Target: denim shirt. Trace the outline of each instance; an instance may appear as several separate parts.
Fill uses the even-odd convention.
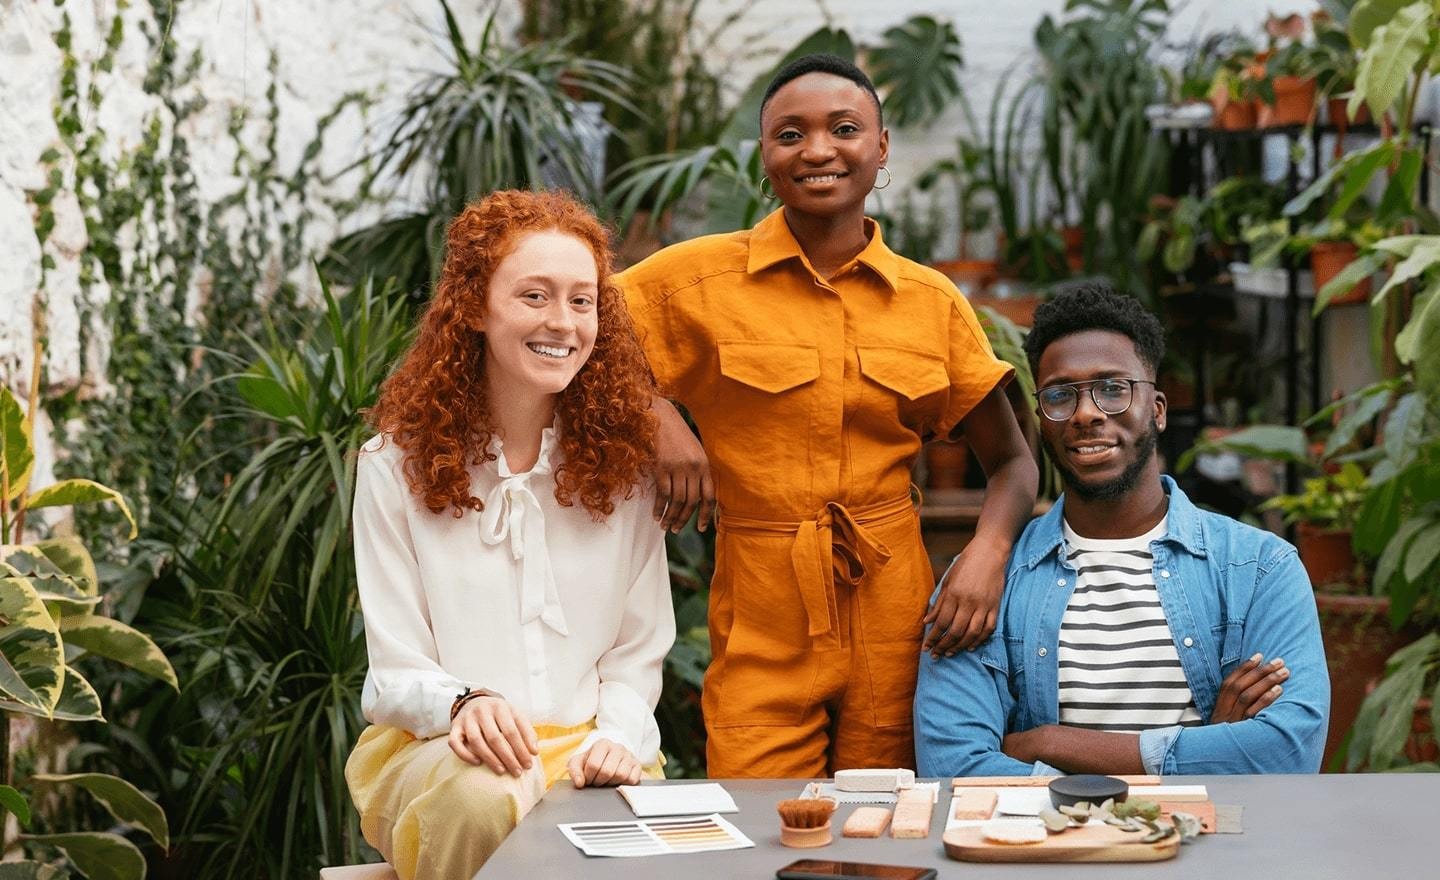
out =
[[[1238,722],[1151,729],[1140,734],[1141,756],[1146,772],[1164,774],[1302,773],[1319,770],[1329,715],[1329,682],[1312,587],[1293,547],[1273,534],[1195,507],[1169,477],[1162,477],[1169,500],[1167,533],[1152,543],[1154,581],[1198,712],[1209,719],[1223,678],[1254,653],[1283,658],[1290,674],[1280,698],[1252,718]],[[1000,752],[1004,734],[1059,723],[1057,654],[1061,622],[1077,577],[1064,555],[1062,497],[1049,512],[1028,524],[1011,554],[997,627],[992,637],[977,649],[937,660],[921,655],[914,711],[918,772],[923,776],[1018,775],[1059,773],[1043,763],[1023,763]]]

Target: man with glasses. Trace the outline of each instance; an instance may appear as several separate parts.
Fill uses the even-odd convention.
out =
[[[1050,774],[1057,772],[1191,774],[1314,772],[1319,769],[1329,710],[1328,677],[1311,586],[1292,546],[1272,534],[1197,508],[1161,469],[1155,445],[1166,424],[1166,400],[1154,385],[1164,342],[1159,322],[1134,300],[1097,281],[1070,285],[1038,310],[1025,348],[1038,386],[1036,397],[1043,446],[1062,476],[1065,492],[1048,513],[1029,523],[1011,555],[999,623],[991,639],[973,651],[937,659],[921,656],[915,706],[918,771],[924,776]]]

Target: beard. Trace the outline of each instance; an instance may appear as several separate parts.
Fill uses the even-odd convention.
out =
[[[1061,475],[1066,491],[1072,491],[1078,496],[1088,501],[1108,501],[1117,499],[1129,493],[1138,485],[1141,475],[1155,455],[1160,431],[1157,421],[1152,417],[1149,428],[1134,441],[1134,458],[1118,476],[1102,483],[1086,483],[1064,464],[1064,460],[1049,439],[1042,436],[1042,441],[1052,461]]]

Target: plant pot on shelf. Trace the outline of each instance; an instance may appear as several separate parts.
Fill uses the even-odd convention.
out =
[[[1277,76],[1273,82],[1275,101],[1274,105],[1260,104],[1257,113],[1257,127],[1264,128],[1306,124],[1311,118],[1315,108],[1316,83],[1314,79],[1291,76]]]
[[[1084,259],[1085,229],[1081,226],[1066,226],[1061,228],[1060,233],[1064,247],[1066,264],[1072,273],[1078,273],[1083,269]]]
[[[1371,123],[1372,119],[1368,104],[1361,103],[1353,120],[1348,117],[1348,99],[1343,97],[1332,97],[1326,100],[1327,121],[1342,132],[1351,125],[1367,125]]]
[[[939,440],[927,444],[925,448],[927,479],[927,489],[960,489],[965,487],[965,480],[969,462],[968,443],[962,439],[957,441]]]
[[[1317,291],[1321,290],[1337,275],[1356,259],[1358,247],[1350,241],[1319,241],[1311,248],[1310,257],[1314,286]],[[1371,282],[1368,278],[1359,282],[1347,292],[1330,300],[1329,305],[1336,305],[1368,302],[1371,294]]]
[[[1355,582],[1356,557],[1353,550],[1351,529],[1325,528],[1306,521],[1296,524],[1296,543],[1301,561],[1313,585],[1319,587],[1332,584],[1350,584]]]
[[[1216,102],[1213,126],[1218,129],[1234,131],[1251,129],[1256,127],[1257,114],[1255,104],[1248,101],[1230,100],[1224,103]]]
[[[968,297],[982,296],[998,276],[998,263],[993,260],[966,259],[935,262],[931,264],[933,268],[945,275]]]
[[[1412,640],[1411,634],[1393,631],[1389,623],[1389,598],[1364,595],[1345,595],[1317,592],[1315,596],[1331,686],[1330,719],[1322,767],[1328,768],[1341,743],[1352,727],[1365,696],[1383,676],[1386,663],[1391,654]]]

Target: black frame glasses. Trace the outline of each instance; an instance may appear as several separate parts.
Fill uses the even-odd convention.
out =
[[[1139,384],[1156,385],[1154,381],[1122,377],[1107,377],[1100,379],[1046,386],[1033,393],[1041,414],[1050,421],[1061,422],[1072,418],[1079,407],[1080,393],[1083,389],[1088,389],[1092,401],[1098,410],[1108,416],[1117,416],[1127,411],[1134,400],[1134,385]],[[1053,398],[1048,406],[1044,396],[1048,393],[1063,390],[1069,392],[1068,398]],[[1114,394],[1097,393],[1097,387],[1109,385]],[[1122,393],[1124,398],[1123,405],[1117,401]]]

